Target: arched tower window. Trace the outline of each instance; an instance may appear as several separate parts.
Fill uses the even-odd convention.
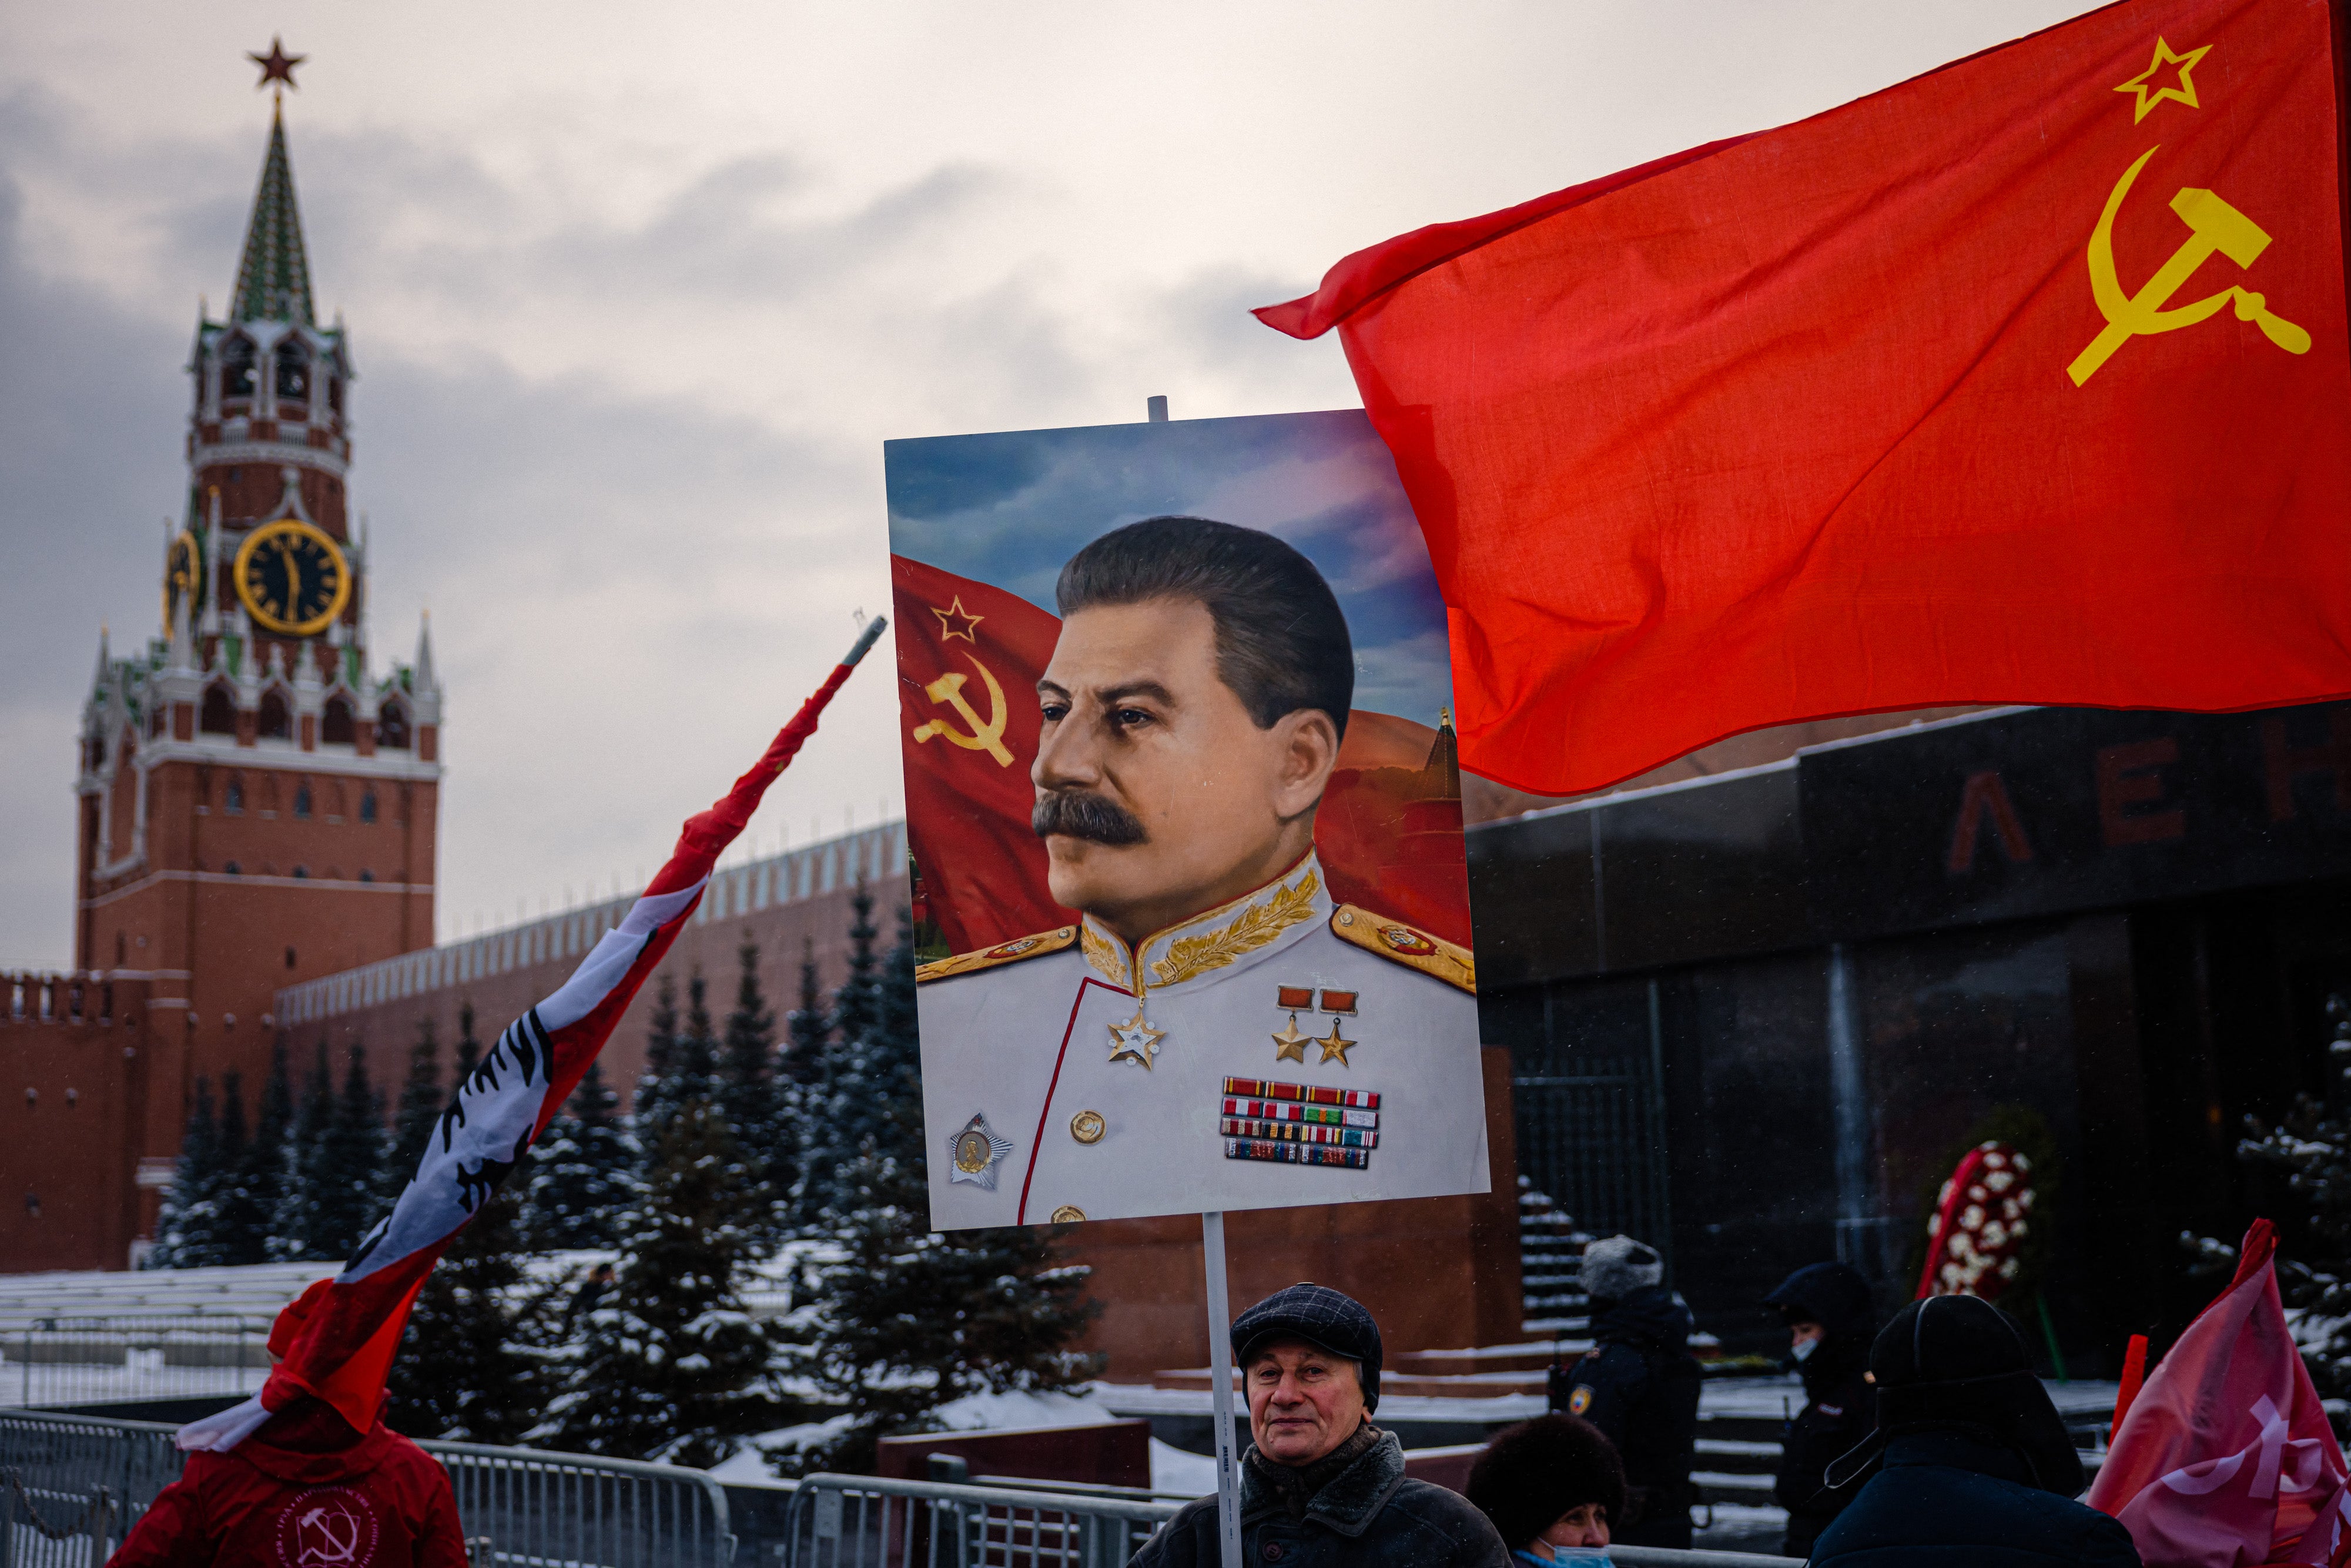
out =
[[[396,699],[387,701],[382,705],[377,723],[377,743],[380,747],[393,749],[408,749],[412,744],[409,718],[404,706]]]
[[[340,693],[327,698],[322,717],[320,737],[325,742],[332,744],[352,744],[355,740],[355,711],[350,700]]]
[[[291,738],[291,706],[282,690],[274,686],[264,694],[259,704],[257,733],[262,737],[282,739]]]
[[[242,334],[231,336],[223,349],[221,359],[221,394],[224,400],[249,400],[256,394],[256,360],[255,344]]]
[[[245,790],[240,779],[232,779],[226,785],[225,795],[225,810],[229,814],[241,814],[245,807]]]
[[[337,416],[343,413],[344,380],[340,375],[330,375],[327,383],[328,392],[327,400],[329,410]]]
[[[203,734],[234,735],[235,728],[235,716],[234,701],[227,685],[214,683],[206,689],[202,701],[199,728]]]
[[[309,355],[298,340],[290,337],[279,344],[275,355],[274,371],[276,394],[280,403],[308,404],[310,373]]]
[[[378,821],[378,808],[377,798],[373,790],[370,789],[362,795],[360,806],[359,817],[361,823],[371,824]]]
[[[313,800],[312,792],[308,785],[305,783],[297,787],[293,800],[293,815],[298,819],[308,819],[313,815]]]

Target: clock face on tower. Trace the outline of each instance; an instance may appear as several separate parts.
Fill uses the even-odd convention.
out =
[[[167,627],[172,624],[183,601],[194,606],[202,604],[205,589],[204,555],[194,533],[184,529],[172,539],[168,555],[164,586],[164,617]]]
[[[287,517],[260,526],[245,539],[235,559],[232,579],[242,603],[260,628],[281,635],[311,636],[326,630],[348,604],[352,584],[348,561],[332,538],[310,523]]]

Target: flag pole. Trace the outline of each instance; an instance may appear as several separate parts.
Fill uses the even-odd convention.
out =
[[[1229,1312],[1224,1218],[1222,1211],[1205,1211],[1202,1217],[1214,1435],[1217,1473],[1217,1513],[1222,1568],[1242,1568],[1239,1513],[1239,1479],[1235,1446]]]

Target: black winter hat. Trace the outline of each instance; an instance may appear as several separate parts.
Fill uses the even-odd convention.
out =
[[[1912,1432],[1953,1429],[2009,1448],[2023,1460],[2040,1489],[2071,1498],[2086,1485],[2079,1456],[2044,1387],[2032,1372],[2025,1340],[2013,1321],[1991,1303],[1971,1295],[1940,1295],[1910,1303],[1877,1335],[1868,1364],[1877,1396],[1877,1431],[1871,1446]],[[1832,1467],[1834,1471],[1852,1474],[1850,1461],[1868,1457],[1858,1449]]]
[[[1552,1414],[1510,1427],[1496,1436],[1471,1467],[1466,1497],[1490,1519],[1510,1550],[1520,1551],[1568,1512],[1589,1502],[1601,1504],[1612,1524],[1621,1527],[1625,1517],[1625,1478],[1620,1457],[1607,1437],[1595,1427],[1572,1415]]]
[[[1859,1340],[1867,1337],[1872,1327],[1872,1291],[1865,1278],[1845,1263],[1830,1261],[1797,1269],[1764,1299],[1764,1305],[1779,1310],[1790,1322],[1808,1321],[1819,1323],[1833,1339]]]
[[[1245,1311],[1231,1325],[1230,1337],[1236,1364],[1245,1370],[1259,1348],[1280,1338],[1299,1338],[1332,1354],[1358,1362],[1366,1413],[1376,1410],[1383,1354],[1382,1338],[1376,1322],[1365,1308],[1342,1291],[1302,1281],[1273,1293]]]

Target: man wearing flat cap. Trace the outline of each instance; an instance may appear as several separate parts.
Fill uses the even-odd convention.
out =
[[[1240,1519],[1244,1561],[1295,1568],[1345,1564],[1353,1568],[1507,1568],[1510,1556],[1491,1521],[1462,1496],[1407,1477],[1399,1439],[1370,1423],[1378,1400],[1383,1343],[1376,1322],[1361,1304],[1336,1290],[1301,1282],[1276,1292],[1247,1310],[1230,1326],[1231,1344],[1248,1398],[1252,1442],[1241,1459]],[[1217,1500],[1211,1495],[1186,1506],[1132,1560],[1134,1568],[1215,1568],[1219,1560]]]

